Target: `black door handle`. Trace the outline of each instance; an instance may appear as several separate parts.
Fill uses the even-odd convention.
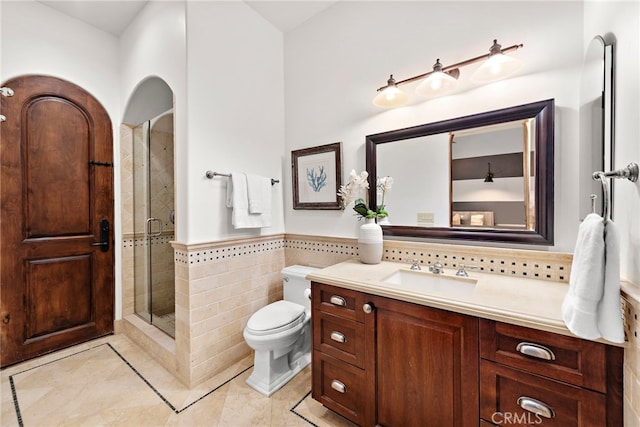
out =
[[[105,218],[100,221],[100,242],[92,243],[91,246],[100,246],[101,252],[107,252],[109,249],[109,244],[110,228],[109,221]]]

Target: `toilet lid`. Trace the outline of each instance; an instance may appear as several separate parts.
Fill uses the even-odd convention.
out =
[[[262,308],[252,315],[248,321],[247,328],[253,335],[265,335],[280,332],[294,327],[304,321],[305,317],[305,310],[304,306],[288,301],[281,300]]]

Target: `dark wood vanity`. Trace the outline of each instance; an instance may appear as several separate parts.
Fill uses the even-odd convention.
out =
[[[593,426],[622,426],[622,380],[623,348],[577,338],[504,323],[325,284],[313,281],[312,285],[313,371],[312,397],[324,405],[360,426],[490,426],[494,425]]]

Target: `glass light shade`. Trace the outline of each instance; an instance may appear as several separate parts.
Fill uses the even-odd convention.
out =
[[[514,73],[521,67],[522,63],[519,59],[514,58],[501,53],[497,53],[490,56],[485,63],[482,64],[474,73],[471,78],[473,81],[485,83],[495,81],[506,77]]]
[[[416,89],[417,94],[428,97],[434,97],[443,95],[453,90],[457,85],[457,80],[447,73],[440,71],[435,71],[427,77],[423,79]]]
[[[394,85],[389,85],[384,89],[377,94],[373,101],[374,105],[384,108],[392,108],[401,106],[407,103],[408,99],[408,95]]]

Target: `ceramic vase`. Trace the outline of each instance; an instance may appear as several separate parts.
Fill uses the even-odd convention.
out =
[[[374,218],[365,219],[365,223],[360,227],[358,234],[358,247],[359,257],[362,263],[369,264],[377,264],[381,262],[383,250],[383,238],[381,226],[376,223]]]

